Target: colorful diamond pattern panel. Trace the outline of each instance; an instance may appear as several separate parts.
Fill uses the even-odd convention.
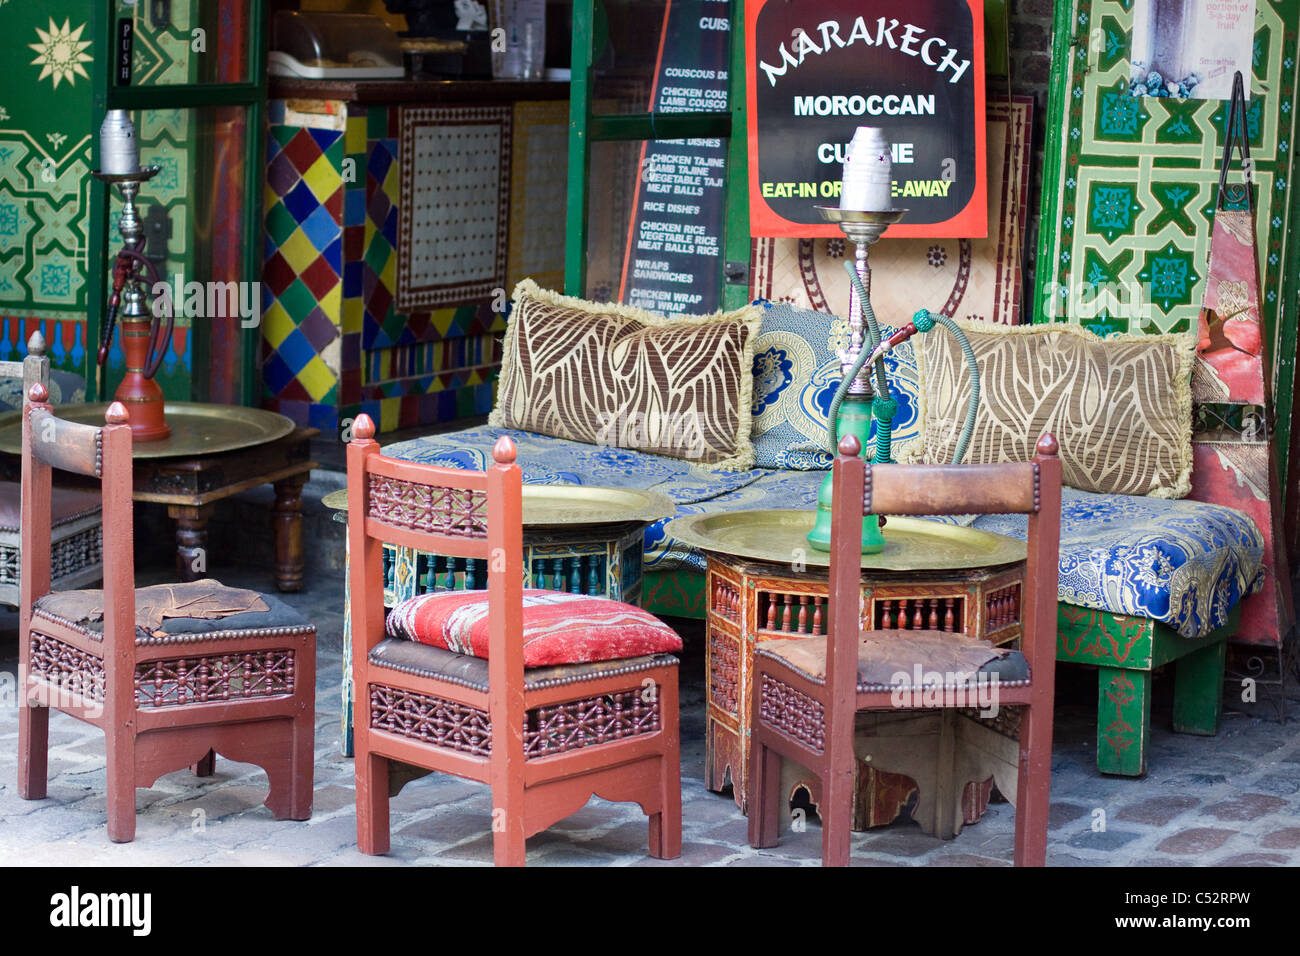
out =
[[[267,249],[263,272],[263,381],[268,398],[295,404],[296,421],[317,424],[337,406],[341,348],[343,247],[344,135],[338,130],[272,124],[268,138],[265,219]]]
[[[401,187],[399,109],[330,102],[319,117],[294,112],[282,101],[272,101],[267,174],[263,333],[263,375],[267,407],[324,430],[340,428],[362,411],[372,416],[382,431],[485,415],[492,407],[505,317],[492,312],[492,296],[461,290],[444,306],[399,310],[396,303]],[[509,152],[501,162],[510,169]]]

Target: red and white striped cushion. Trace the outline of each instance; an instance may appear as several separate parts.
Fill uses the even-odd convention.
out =
[[[541,590],[523,590],[523,648],[525,668],[613,660],[681,650],[682,640],[672,629],[641,608],[604,598]],[[488,593],[484,590],[434,592],[406,599],[394,607],[387,620],[388,635],[486,659],[489,655]]]

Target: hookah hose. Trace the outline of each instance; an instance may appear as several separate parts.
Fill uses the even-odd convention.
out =
[[[877,418],[876,453],[872,460],[877,463],[889,462],[892,419],[898,403],[890,395],[885,381],[883,355],[919,331],[929,331],[937,322],[956,336],[963,351],[971,377],[971,394],[964,425],[951,463],[959,463],[964,456],[973,433],[980,395],[978,366],[973,350],[966,336],[951,318],[943,314],[933,315],[926,309],[918,310],[909,324],[885,341],[881,341],[877,323],[859,276],[851,263],[845,262],[845,267],[862,304],[867,323],[871,350],[863,349],[849,374],[844,377],[832,402],[828,417],[828,431],[833,455],[838,446],[837,423],[838,409],[851,384],[867,361],[875,362],[880,393],[872,405]]]
[[[118,253],[114,268],[113,287],[97,357],[97,364],[102,366],[106,362],[113,332],[117,319],[121,292],[128,278],[136,278],[142,270],[151,288],[162,280],[153,261],[133,249],[123,248]],[[157,312],[153,317],[146,363],[141,373],[147,378],[154,378],[165,356],[167,343],[171,340],[174,329],[174,309],[169,300],[165,305],[167,322],[164,333]]]

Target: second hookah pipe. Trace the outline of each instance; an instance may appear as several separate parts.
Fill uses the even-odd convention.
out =
[[[117,253],[113,272],[112,289],[97,355],[97,364],[102,366],[106,363],[115,328],[123,290],[128,283],[136,285],[143,281],[149,289],[162,279],[153,261],[129,246],[125,246]],[[174,330],[174,312],[166,296],[154,308],[165,312],[166,322],[165,329],[156,311],[151,324],[147,356],[142,372],[146,378],[154,378],[163,361]]]
[[[151,318],[145,350],[139,371],[146,379],[153,379],[161,366],[174,330],[174,307],[167,295],[146,312],[148,297],[146,290],[153,289],[161,277],[155,264],[143,254],[144,230],[138,215],[135,201],[142,184],[158,173],[158,166],[141,167],[134,125],[125,110],[109,110],[100,129],[101,169],[94,174],[107,183],[117,185],[122,195],[123,207],[118,226],[124,245],[116,255],[113,270],[112,287],[96,357],[98,365],[103,366],[107,360],[123,299],[127,299],[124,320],[139,321],[148,313]]]

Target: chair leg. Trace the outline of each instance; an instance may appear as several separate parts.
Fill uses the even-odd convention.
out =
[[[19,752],[18,787],[20,798],[31,800],[45,799],[47,794],[49,708],[32,704],[20,698],[19,717]]]
[[[494,860],[494,866],[524,867],[526,860],[526,839],[523,821],[523,789],[522,780],[516,781],[511,780],[505,787],[493,786],[492,791],[493,800],[492,821]]]
[[[1222,710],[1223,682],[1226,659],[1226,641],[1221,640],[1187,655],[1176,662],[1173,716],[1174,732],[1211,736],[1217,734]]]
[[[107,742],[107,824],[109,840],[116,843],[131,842],[134,838],[136,826],[135,781],[135,738],[124,731],[110,732]]]
[[[191,770],[194,775],[198,777],[207,777],[213,775],[215,768],[215,761],[216,755],[214,750],[209,750],[207,754],[197,762],[191,765]]]
[[[822,820],[822,856],[823,866],[847,867],[849,863],[853,802],[853,778],[852,767],[846,772],[830,768],[823,778],[823,799],[818,809]]]
[[[390,850],[389,797],[389,763],[386,758],[369,753],[364,740],[360,740],[355,762],[358,847],[361,852],[370,855],[382,855]]]
[[[314,713],[312,708],[308,708],[294,719],[292,735],[292,770],[290,820],[307,820],[311,818],[314,789]]]
[[[1031,706],[1025,708],[1020,729],[1020,752],[1015,813],[1014,865],[1041,867],[1045,865],[1047,834],[1050,810],[1050,790],[1052,715]]]
[[[756,848],[775,847],[779,842],[781,803],[781,780],[782,758],[778,752],[758,742],[753,747],[750,768],[748,835],[750,845]]]
[[[659,777],[661,782],[660,812],[649,815],[649,855],[659,859],[676,859],[681,855],[682,833],[682,822],[680,764],[678,755],[674,753],[662,757]]]

